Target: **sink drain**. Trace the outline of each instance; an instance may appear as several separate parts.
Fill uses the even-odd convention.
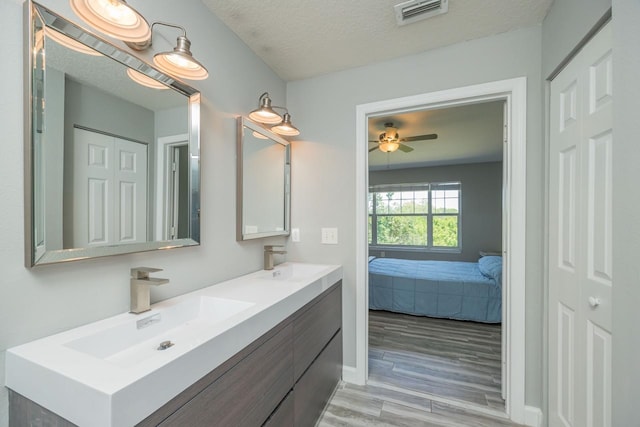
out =
[[[158,350],[160,351],[165,350],[169,348],[175,344],[168,340],[166,341],[161,342],[157,349]]]

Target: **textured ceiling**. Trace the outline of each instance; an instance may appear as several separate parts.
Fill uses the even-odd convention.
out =
[[[553,0],[450,0],[448,13],[404,26],[396,25],[393,6],[404,0],[225,0],[201,0],[285,81],[297,80],[404,56],[468,40],[487,36],[541,23]]]

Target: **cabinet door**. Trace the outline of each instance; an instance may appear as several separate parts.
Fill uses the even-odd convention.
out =
[[[342,367],[342,334],[340,330],[333,338],[322,352],[300,379],[294,387],[294,406],[295,426],[300,427],[313,426],[321,415],[335,388],[341,377]]]
[[[292,332],[292,326],[288,325],[183,406],[159,425],[180,427],[189,426],[261,426],[277,405],[293,387]]]
[[[323,298],[303,312],[298,315],[294,320],[294,347],[293,351],[294,365],[294,377],[296,382],[329,341],[334,334],[341,328],[342,321],[341,317],[342,313],[341,300],[341,285],[339,285]]]
[[[294,407],[293,394],[294,393],[290,392],[285,399],[275,411],[263,426],[264,427],[294,427]]]

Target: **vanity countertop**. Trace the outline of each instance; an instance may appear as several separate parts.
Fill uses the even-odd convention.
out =
[[[284,263],[269,271],[262,270],[154,304],[149,312],[137,315],[125,313],[9,349],[6,355],[6,386],[77,425],[108,426],[134,425],[282,321],[342,278],[342,266],[295,263]],[[219,320],[208,317],[184,318],[185,306],[202,311],[203,300],[223,304],[228,301],[237,309]],[[124,350],[112,355],[106,345],[116,341]],[[163,351],[158,351],[158,341],[170,339],[173,345]],[[124,344],[118,342],[119,336],[135,338]],[[161,334],[154,335],[154,330],[161,330]]]

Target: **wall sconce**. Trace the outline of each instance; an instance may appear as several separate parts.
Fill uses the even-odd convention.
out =
[[[127,70],[127,74],[130,79],[139,84],[153,89],[163,90],[168,89],[168,87],[157,81],[133,69],[129,68]]]
[[[176,77],[192,80],[200,80],[208,78],[208,70],[194,58],[190,50],[191,42],[186,36],[186,31],[182,26],[161,22],[155,22],[150,26],[143,16],[123,0],[70,0],[71,8],[83,21],[102,32],[125,42],[130,48],[140,51],[147,49],[152,45],[153,26],[162,25],[182,30],[182,35],[178,36],[176,45],[173,50],[156,54],[153,59],[156,66],[166,73]]]
[[[286,107],[273,106],[270,98],[268,92],[264,92],[259,99],[259,108],[252,111],[248,117],[257,122],[267,124],[272,124],[271,130],[278,134],[288,136],[296,136],[300,134],[300,132],[291,122],[291,117]],[[284,116],[280,116],[274,109],[281,109],[285,111]]]

